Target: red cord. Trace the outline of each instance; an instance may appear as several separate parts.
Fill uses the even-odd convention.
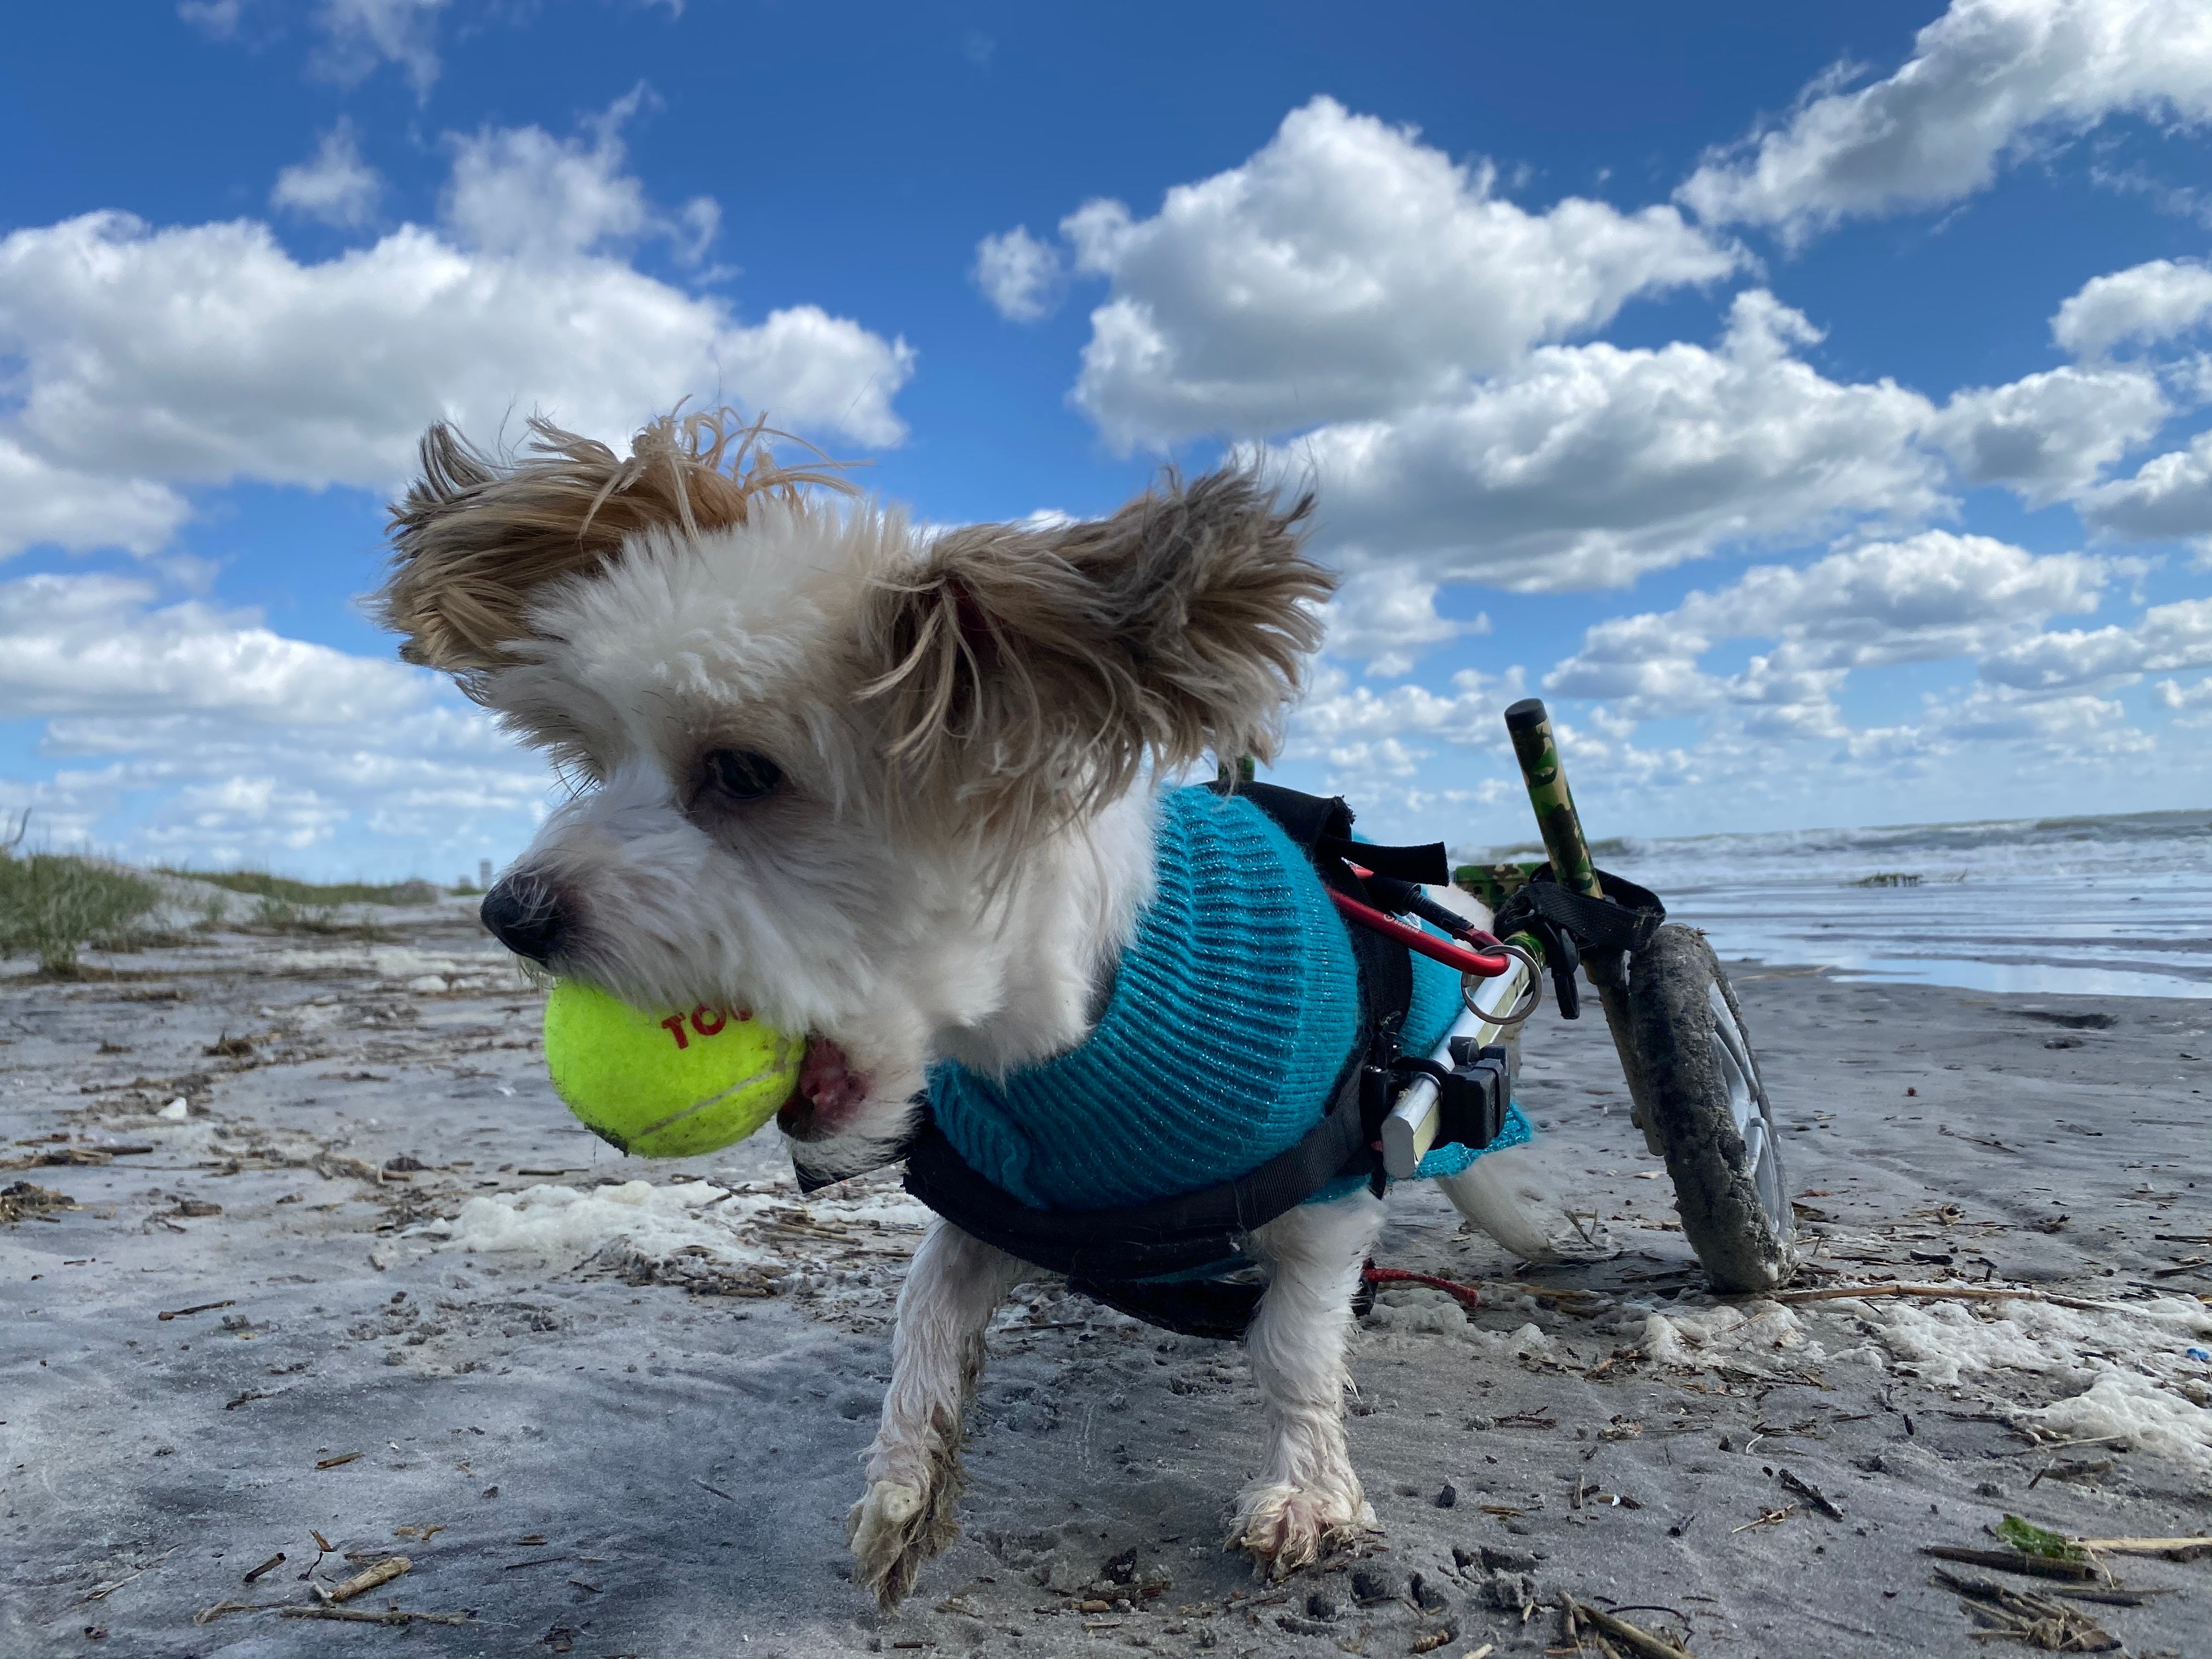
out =
[[[1370,1261],[1362,1267],[1363,1281],[1373,1285],[1396,1283],[1414,1283],[1449,1294],[1470,1310],[1482,1306],[1480,1293],[1475,1287],[1438,1277],[1405,1270],[1379,1267]]]
[[[1500,976],[1510,971],[1514,963],[1509,956],[1480,954],[1406,924],[1344,894],[1330,890],[1329,897],[1352,921],[1465,974],[1487,978]]]

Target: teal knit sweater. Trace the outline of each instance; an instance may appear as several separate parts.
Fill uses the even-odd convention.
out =
[[[1105,1209],[1175,1196],[1244,1175],[1295,1143],[1321,1121],[1359,1035],[1358,970],[1345,926],[1304,854],[1254,805],[1189,787],[1162,795],[1157,830],[1157,890],[1121,957],[1107,1006],[1088,1040],[1067,1054],[998,1078],[948,1061],[932,1069],[928,1091],[932,1114],[948,1142],[973,1169],[1028,1206],[1059,1210]],[[1414,992],[1403,1036],[1406,1052],[1426,1054],[1439,1043],[1461,1008],[1457,974],[1415,955]],[[1497,1146],[1528,1133],[1516,1112]],[[1447,1168],[1422,1167],[1422,1175],[1454,1173],[1472,1154]]]

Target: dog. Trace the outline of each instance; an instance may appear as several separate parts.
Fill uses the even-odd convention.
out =
[[[777,1121],[811,1170],[856,1171],[895,1156],[936,1066],[1002,1077],[1071,1053],[1087,1040],[1158,884],[1153,843],[1170,781],[1206,757],[1272,758],[1335,584],[1301,544],[1311,499],[1286,502],[1249,466],[1163,480],[1103,520],[967,526],[926,536],[896,510],[857,501],[834,466],[783,467],[763,446],[765,428],[722,413],[656,420],[624,455],[538,420],[522,451],[489,454],[441,424],[422,440],[421,476],[392,511],[392,566],[374,603],[408,660],[441,670],[576,786],[483,902],[486,923],[520,957],[641,1005],[744,1006],[806,1042],[797,1083]],[[1231,1542],[1279,1577],[1376,1528],[1342,1428],[1352,1300],[1385,1207],[1369,1188],[1296,1206],[1245,1241],[1267,1283],[1244,1340],[1266,1411],[1264,1465],[1236,1499]],[[848,1529],[855,1583],[894,1606],[956,1534],[963,1415],[979,1381],[993,1312],[1036,1269],[940,1218],[919,1246],[898,1302],[891,1379]],[[1525,1210],[1525,1176],[1505,1153],[1483,1158],[1449,1189],[1467,1217],[1523,1256],[1541,1259],[1548,1242]]]

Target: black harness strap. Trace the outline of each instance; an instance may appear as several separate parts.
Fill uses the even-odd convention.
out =
[[[1666,918],[1664,905],[1650,890],[1608,872],[1595,872],[1605,896],[1597,898],[1573,892],[1558,882],[1548,863],[1533,872],[1527,884],[1509,897],[1495,915],[1493,929],[1502,938],[1516,932],[1532,933],[1542,942],[1561,1018],[1574,1019],[1579,1016],[1579,988],[1575,976],[1583,953],[1591,951],[1633,951],[1644,946]]]

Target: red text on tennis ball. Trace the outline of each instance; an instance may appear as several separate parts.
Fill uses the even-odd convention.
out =
[[[544,1023],[546,1062],[556,1090],[579,1121],[621,1151],[649,1158],[682,1158],[718,1150],[750,1136],[770,1119],[794,1088],[805,1044],[745,1014],[699,1006],[686,1011],[636,1008],[588,985],[562,980],[548,997]]]

